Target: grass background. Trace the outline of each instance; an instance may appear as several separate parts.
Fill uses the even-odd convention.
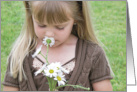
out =
[[[111,80],[112,85],[113,87],[113,91],[126,91],[126,1],[91,1],[92,13],[92,18],[95,30],[95,33],[100,41],[103,43],[102,45],[110,62],[112,69],[115,75],[114,79]],[[18,36],[22,27],[24,21],[25,11],[22,1],[1,1],[1,91],[3,90],[3,86],[2,83],[4,79],[5,74],[7,65],[6,66],[7,57],[11,49],[11,46],[12,44]]]

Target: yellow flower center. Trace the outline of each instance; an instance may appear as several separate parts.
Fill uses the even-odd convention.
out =
[[[49,70],[50,73],[54,73],[54,70],[52,69]]]
[[[61,77],[59,76],[57,76],[57,80],[60,81],[61,81]]]
[[[57,70],[59,70],[59,67],[57,67]]]

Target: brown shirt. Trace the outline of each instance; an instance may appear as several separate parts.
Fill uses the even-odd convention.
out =
[[[111,79],[113,78],[110,74],[110,69],[107,62],[106,56],[103,49],[99,46],[98,45],[93,43],[89,41],[81,40],[83,39],[78,39],[78,43],[76,47],[76,52],[75,59],[76,61],[75,66],[71,75],[68,81],[68,84],[77,85],[81,85],[85,87],[90,87],[91,92],[93,90],[92,86],[92,82],[93,83],[107,79]],[[37,91],[37,89],[33,79],[33,77],[29,63],[29,62],[34,60],[33,59],[31,56],[32,52],[24,59],[24,70],[27,76],[28,80],[23,79],[23,81],[21,82],[18,81],[18,78],[14,79],[11,75],[10,77],[9,72],[10,67],[8,63],[8,65],[4,80],[3,85],[11,86],[15,87],[19,87],[21,91]],[[82,89],[76,89],[72,87],[66,86],[68,87],[64,87],[63,91],[85,91]]]
[[[40,68],[41,68],[44,63],[45,62],[41,60],[41,59],[37,57],[35,58],[39,60],[37,61],[33,61],[29,62],[32,74],[33,77],[32,77],[34,81],[37,91],[49,91],[48,81],[47,80],[45,76],[44,77],[42,73],[41,73],[36,76],[33,74]],[[70,71],[69,74],[65,74],[65,78],[67,82],[68,81],[73,71],[75,63],[75,58],[73,58],[61,66],[63,67]],[[62,90],[66,87],[63,87],[58,90],[60,91],[64,91]]]

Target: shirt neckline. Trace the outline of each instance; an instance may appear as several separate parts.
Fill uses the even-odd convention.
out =
[[[77,51],[79,39],[78,37],[76,44],[75,51],[75,57],[66,62],[67,63],[62,64],[62,66],[66,65],[68,63],[73,60],[76,59],[77,53]],[[31,52],[31,56],[36,50],[35,48],[32,54]],[[32,58],[32,61],[34,61],[34,58]],[[44,63],[41,59],[39,58],[41,61],[42,62]],[[75,60],[75,61],[76,61],[77,60]]]

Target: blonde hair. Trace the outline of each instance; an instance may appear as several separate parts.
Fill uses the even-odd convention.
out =
[[[37,42],[37,37],[34,32],[34,28],[33,24],[32,15],[34,15],[34,18],[38,20],[40,23],[44,23],[45,19],[48,24],[56,24],[65,22],[69,20],[69,17],[72,17],[75,21],[77,24],[77,25],[73,27],[72,34],[73,34],[82,39],[86,40],[91,41],[94,43],[98,44],[98,41],[94,33],[91,21],[89,4],[88,1],[37,1],[39,3],[35,3],[36,1],[23,1],[25,6],[26,14],[25,24],[19,36],[15,42],[15,43],[9,55],[10,63],[10,69],[11,75],[15,78],[17,78],[17,75],[19,75],[19,79],[21,82],[24,74],[24,78],[27,79],[27,78],[24,72],[23,66],[23,62],[25,58],[29,53],[29,52],[34,50],[36,48]]]

